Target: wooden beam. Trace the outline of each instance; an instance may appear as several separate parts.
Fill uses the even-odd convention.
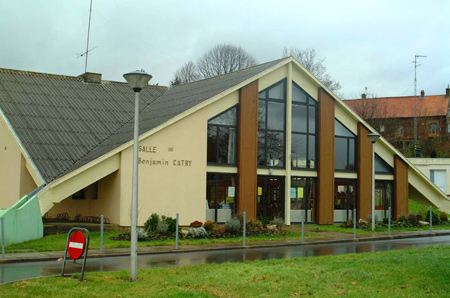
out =
[[[357,194],[357,214],[359,219],[367,220],[367,216],[372,214],[372,170],[372,144],[370,140],[367,136],[370,132],[362,123],[358,123],[357,134],[358,132],[358,171]]]
[[[396,154],[394,157],[394,194],[395,192],[394,201],[394,219],[397,220],[400,215],[408,216],[408,202],[409,196],[408,173],[408,165],[399,157]]]

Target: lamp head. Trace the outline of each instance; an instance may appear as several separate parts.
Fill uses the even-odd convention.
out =
[[[368,136],[370,140],[372,143],[376,143],[380,137],[380,135],[376,133],[371,133],[369,134],[368,135]]]
[[[124,74],[123,76],[130,86],[135,92],[140,92],[147,84],[152,77],[151,75],[147,73],[143,70],[136,70],[136,71]]]

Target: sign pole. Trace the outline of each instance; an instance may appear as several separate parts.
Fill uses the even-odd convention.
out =
[[[103,254],[103,246],[104,230],[104,215],[101,215],[101,223],[100,240],[100,254]]]
[[[179,245],[179,213],[176,213],[176,248],[178,251]]]
[[[243,246],[246,246],[246,213],[244,210],[243,215]]]
[[[4,227],[4,217],[1,217],[1,240],[2,254],[2,258],[4,261],[5,257],[5,244]]]

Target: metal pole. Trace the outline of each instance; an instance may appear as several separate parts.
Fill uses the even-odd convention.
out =
[[[372,231],[375,231],[375,144],[373,141],[372,146]]]
[[[304,226],[305,218],[303,218],[302,223],[302,244],[304,241]]]
[[[176,213],[176,248],[178,251],[179,245],[179,213]]]
[[[433,225],[432,220],[432,207],[430,204],[430,233],[432,233],[432,223]]]
[[[2,216],[1,221],[1,240],[2,254],[2,258],[4,261],[5,257],[5,244],[4,227],[4,219]]]
[[[104,231],[104,215],[101,215],[101,222],[100,239],[100,254],[103,254],[103,247]]]
[[[243,215],[243,246],[246,246],[246,213],[244,210]]]
[[[390,237],[391,233],[391,207],[389,207],[388,210],[388,234]]]
[[[130,281],[137,281],[137,235],[138,213],[138,147],[139,125],[139,92],[135,92],[135,110],[134,133],[133,162],[132,187],[132,207],[131,230],[131,250],[130,254],[131,258]]]
[[[358,238],[356,236],[356,228],[357,224],[356,226],[357,219],[356,212],[356,208],[354,208],[353,215],[353,219],[354,217],[353,222],[354,220],[353,225],[354,231],[353,235],[354,233],[353,237],[354,239]]]

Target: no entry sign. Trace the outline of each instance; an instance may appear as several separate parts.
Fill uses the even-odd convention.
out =
[[[75,231],[69,238],[67,251],[71,259],[76,260],[80,258],[83,254],[85,249],[85,237],[83,233],[79,231]]]

